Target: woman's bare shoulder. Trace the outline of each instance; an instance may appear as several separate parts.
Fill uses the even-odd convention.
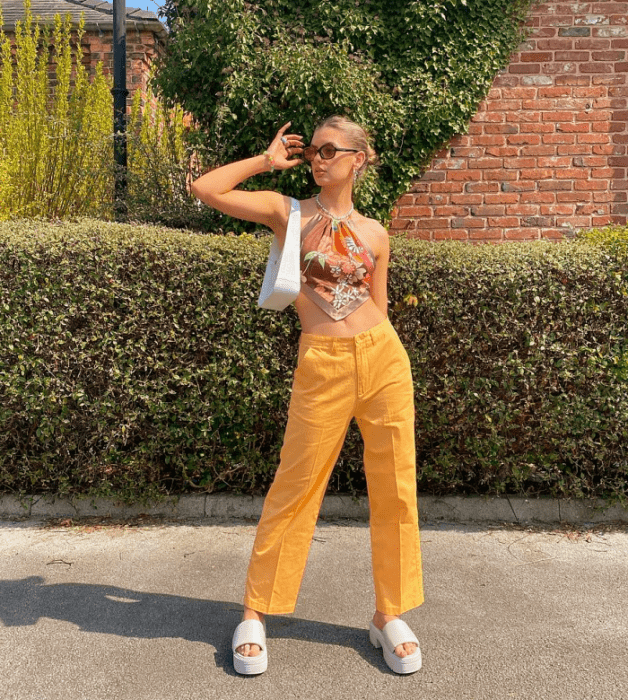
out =
[[[375,219],[367,217],[357,212],[355,214],[356,219],[356,223],[362,228],[363,227],[367,230],[371,231],[376,235],[383,235],[388,237],[388,233],[386,229],[380,222]]]
[[[316,202],[314,197],[311,198],[299,200],[299,203],[301,211],[304,216],[313,216],[317,211]]]
[[[375,248],[387,250],[389,246],[389,236],[388,232],[381,223],[374,219],[358,214],[356,220],[360,234],[368,236],[375,253]]]

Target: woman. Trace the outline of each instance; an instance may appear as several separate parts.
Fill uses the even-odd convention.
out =
[[[371,643],[382,648],[387,665],[397,673],[412,673],[421,667],[421,654],[416,637],[398,615],[423,603],[422,581],[416,491],[413,388],[408,357],[387,317],[388,234],[380,224],[357,213],[352,204],[353,185],[376,158],[362,127],[342,117],[330,117],[317,128],[307,148],[298,134],[287,134],[290,122],[282,127],[264,154],[222,166],[197,179],[191,189],[197,198],[226,214],[268,226],[283,245],[291,205],[290,198],[271,191],[247,192],[235,188],[247,178],[274,169],[288,169],[309,161],[320,194],[301,202],[301,290],[295,303],[302,329],[287,426],[278,469],[264,505],[248,570],[243,619],[233,637],[234,665],[238,674],[257,674],[267,669],[264,615],[293,613],[323,495],[351,419],[355,416],[364,440],[364,463],[369,495],[372,559],[377,607],[369,629]]]

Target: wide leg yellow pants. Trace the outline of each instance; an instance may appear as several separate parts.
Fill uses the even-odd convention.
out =
[[[350,420],[356,417],[364,442],[364,465],[369,495],[372,562],[377,610],[385,614],[398,615],[421,604],[423,596],[416,488],[413,387],[408,356],[390,322],[385,320],[373,328],[349,339],[302,334],[280,464],[264,504],[247,576],[245,605],[262,613],[285,614],[294,610],[319,511],[331,473],[343,443]]]

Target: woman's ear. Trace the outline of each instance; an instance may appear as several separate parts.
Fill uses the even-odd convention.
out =
[[[363,168],[366,161],[366,152],[360,151],[354,156],[354,170],[359,173]]]

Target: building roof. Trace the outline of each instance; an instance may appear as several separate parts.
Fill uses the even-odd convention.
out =
[[[78,24],[82,13],[86,30],[94,30],[113,31],[113,4],[96,0],[31,0],[31,12],[35,18],[39,17],[43,22],[52,21],[57,13],[63,17],[69,13],[74,23]],[[127,31],[131,29],[152,31],[163,39],[167,37],[167,30],[155,13],[134,8],[126,7],[127,25]],[[24,18],[24,7],[23,0],[0,0],[0,6],[3,16],[3,31],[13,31],[17,21]]]

